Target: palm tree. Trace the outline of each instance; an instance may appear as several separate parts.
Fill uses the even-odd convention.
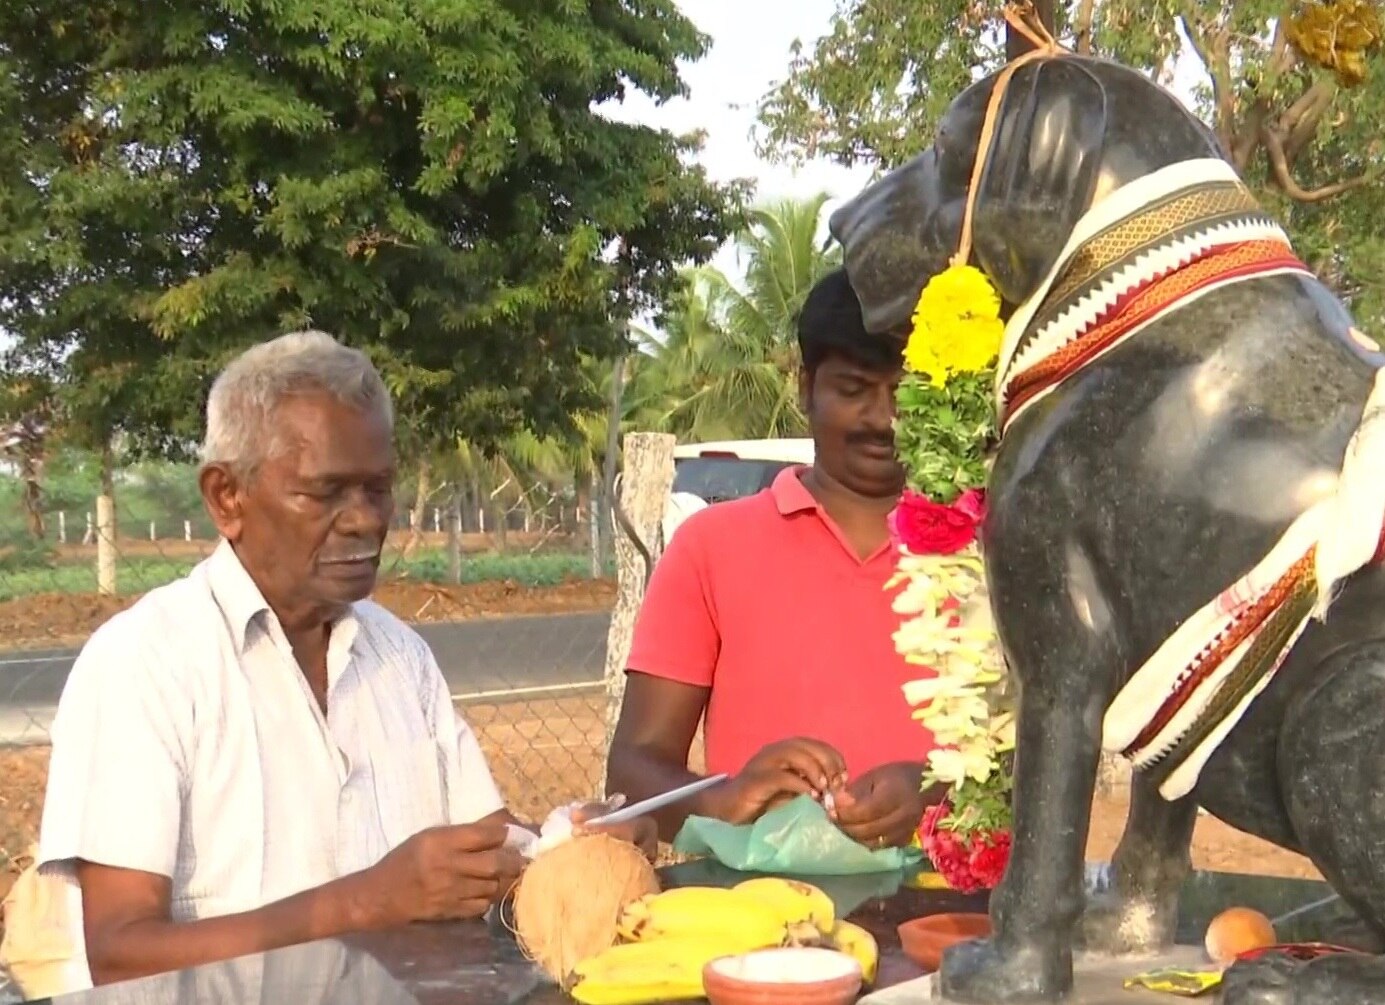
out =
[[[839,249],[824,250],[817,236],[826,194],[803,200],[782,200],[751,211],[747,228],[736,237],[737,256],[745,268],[743,287],[713,268],[689,269],[681,299],[674,305],[661,338],[641,331],[641,353],[636,356],[627,416],[641,426],[674,433],[684,440],[696,441],[801,435],[807,426],[797,401],[796,318],[811,287],[841,260]]]

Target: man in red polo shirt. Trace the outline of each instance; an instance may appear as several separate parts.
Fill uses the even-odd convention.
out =
[[[814,465],[784,470],[766,492],[700,510],[681,526],[655,569],[635,627],[623,706],[609,755],[608,787],[634,800],[657,794],[697,778],[687,767],[691,744],[705,712],[706,771],[731,775],[731,779],[657,815],[663,837],[670,840],[690,812],[740,823],[752,821],[777,802],[804,792],[824,800],[843,831],[865,845],[902,846],[909,842],[931,797],[919,790],[932,736],[912,718],[900,687],[927,672],[898,656],[892,638],[902,619],[890,608],[896,591],[885,588],[897,565],[885,522],[905,483],[893,449],[894,393],[902,372],[902,341],[865,332],[858,301],[843,271],[837,269],[812,288],[797,324],[803,366],[799,388],[815,445]]]

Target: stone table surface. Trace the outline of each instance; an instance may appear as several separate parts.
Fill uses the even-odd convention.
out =
[[[555,1005],[572,1002],[523,957],[512,938],[498,922],[477,922],[412,926],[391,932],[317,942],[50,999],[56,1005],[240,1005],[246,1003],[313,1005],[520,1005]],[[1198,873],[1188,880],[1181,903],[1179,942],[1198,945],[1209,920],[1228,905],[1258,908],[1276,920],[1283,941],[1323,940],[1378,950],[1357,918],[1322,883],[1226,873]],[[841,912],[873,933],[881,945],[881,961],[877,987],[897,985],[923,975],[901,952],[895,926],[914,917],[944,912],[985,910],[985,897],[917,888],[911,875],[888,873],[855,877],[802,877],[828,891]],[[713,863],[695,862],[662,869],[665,885],[730,885],[747,877]],[[1089,867],[1088,887],[1097,892],[1108,882],[1104,866]]]

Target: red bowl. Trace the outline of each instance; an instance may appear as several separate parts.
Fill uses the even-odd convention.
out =
[[[861,966],[851,957],[833,950],[808,947],[793,947],[758,950],[738,956],[724,957],[709,962],[703,969],[704,992],[711,1005],[849,1005],[856,1000],[863,983]]]
[[[987,936],[991,933],[990,917],[984,913],[944,913],[917,918],[899,925],[897,929],[903,951],[910,959],[929,972],[938,970],[944,950],[957,943]]]

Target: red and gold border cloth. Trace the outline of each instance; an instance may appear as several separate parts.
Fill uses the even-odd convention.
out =
[[[1139,770],[1160,766],[1162,795],[1173,800],[1190,792],[1208,759],[1274,675],[1312,617],[1323,618],[1341,581],[1378,557],[1385,520],[1385,421],[1385,371],[1379,371],[1334,489],[1303,511],[1268,554],[1180,625],[1118,693],[1104,716],[1103,747],[1128,757]],[[1063,382],[1159,320],[1217,289],[1255,278],[1288,273],[1312,275],[1295,255],[1284,231],[1263,212],[1229,165],[1217,159],[1181,162],[1118,189],[1091,210],[1079,224],[1040,289],[1008,321],[997,372],[996,393],[1002,433]]]

